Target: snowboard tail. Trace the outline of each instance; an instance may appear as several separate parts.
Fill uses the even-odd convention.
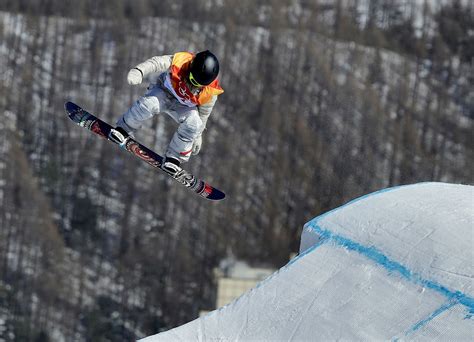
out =
[[[201,197],[211,200],[217,201],[225,198],[225,194],[221,191],[200,179],[183,169],[174,175],[168,173],[160,168],[165,159],[155,152],[140,143],[134,139],[129,137],[124,144],[120,146],[135,156],[161,171],[179,183],[190,189]],[[108,140],[119,146],[116,141],[109,139],[109,135],[113,127],[107,123],[99,119],[79,106],[71,102],[65,103],[65,109],[70,119],[80,126],[89,130],[103,138]]]

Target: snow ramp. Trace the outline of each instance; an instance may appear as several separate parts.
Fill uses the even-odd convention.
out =
[[[474,341],[473,240],[474,218],[474,187],[441,183],[421,183],[413,185],[391,188],[362,197],[312,220],[305,225],[301,240],[300,255],[271,276],[230,304],[177,328],[140,340],[141,342],[164,341],[293,341],[364,340]]]

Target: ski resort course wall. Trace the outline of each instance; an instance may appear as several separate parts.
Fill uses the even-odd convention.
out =
[[[243,341],[251,340],[282,341],[372,340],[474,341],[473,257],[474,187],[441,183],[421,183],[413,185],[387,189],[360,198],[314,219],[305,225],[302,235],[299,256],[268,278],[233,302],[183,326],[140,340],[144,342],[161,341]]]

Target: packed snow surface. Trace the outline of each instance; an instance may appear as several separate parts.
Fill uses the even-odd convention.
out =
[[[309,341],[344,340],[379,340],[474,341],[473,239],[474,219],[474,186],[437,183],[421,183],[413,185],[388,189],[368,195],[316,218],[306,224],[301,238],[300,255],[256,287],[228,305],[180,327],[140,340],[141,342],[164,341],[235,341],[258,340]]]

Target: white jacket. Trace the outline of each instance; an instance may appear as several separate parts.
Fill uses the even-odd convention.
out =
[[[154,56],[142,63],[138,64],[135,68],[141,71],[143,78],[147,78],[153,83],[159,83],[165,88],[163,85],[164,80],[165,72],[168,72],[171,66],[173,58],[173,55],[165,55],[161,56]],[[202,121],[204,129],[205,129],[208,119],[217,100],[217,96],[213,96],[210,102],[199,106],[197,106],[200,118]],[[192,91],[194,87],[188,82],[189,87]]]

